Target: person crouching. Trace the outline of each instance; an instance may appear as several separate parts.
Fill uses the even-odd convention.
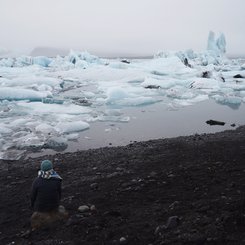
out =
[[[68,216],[68,214],[63,206],[60,207],[62,178],[54,171],[52,163],[50,160],[45,160],[41,162],[40,170],[38,171],[38,175],[33,182],[32,186],[31,195],[31,206],[34,211],[31,217],[31,228],[34,230],[44,226],[50,225],[56,221],[65,220]]]

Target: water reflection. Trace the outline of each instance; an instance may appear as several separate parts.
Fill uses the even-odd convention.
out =
[[[122,122],[95,122],[90,124],[90,129],[81,133],[78,140],[70,142],[65,152],[73,152],[79,150],[84,150],[92,148],[97,148],[107,146],[113,146],[126,145],[135,141],[143,141],[151,139],[166,138],[196,134],[209,133],[214,133],[228,129],[232,129],[245,124],[245,105],[243,104],[238,108],[220,104],[212,100],[208,100],[194,105],[181,108],[177,110],[173,110],[165,103],[160,103],[143,107],[127,108],[123,108],[123,114],[130,117],[130,121],[128,123]],[[225,122],[224,126],[217,125],[213,126],[206,124],[206,121],[210,119]],[[30,154],[31,157],[49,154],[54,154],[55,152],[51,150],[46,150],[40,153]]]

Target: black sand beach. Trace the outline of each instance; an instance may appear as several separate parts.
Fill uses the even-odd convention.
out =
[[[36,245],[49,244],[65,244],[69,245],[84,244],[227,244],[245,244],[245,225],[244,200],[245,183],[244,179],[245,171],[245,125],[236,129],[214,134],[206,134],[134,143],[123,147],[110,147],[64,154],[60,154],[22,161],[0,161],[0,244],[32,244]],[[31,184],[37,173],[40,161],[48,158],[53,161],[55,168],[63,178],[63,188],[62,203],[69,213],[69,221],[29,233],[25,233],[30,229],[29,219],[32,213],[30,206],[30,192]],[[80,213],[77,208],[82,205],[95,206],[85,213]]]

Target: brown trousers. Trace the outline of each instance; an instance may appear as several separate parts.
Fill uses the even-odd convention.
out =
[[[58,221],[63,221],[67,219],[68,217],[68,213],[63,206],[58,206],[60,207],[56,210],[48,212],[34,212],[31,217],[31,226],[32,230],[34,230],[43,227],[49,226]]]

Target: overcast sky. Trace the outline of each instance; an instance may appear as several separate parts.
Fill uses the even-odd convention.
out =
[[[222,31],[226,37],[228,54],[245,55],[245,0],[0,0],[0,46],[12,50],[30,50],[36,47],[41,46],[69,49],[87,50],[98,55],[115,54],[147,55],[155,53],[160,50],[183,50],[191,48],[198,52],[206,49],[208,33],[212,29],[217,35]]]

